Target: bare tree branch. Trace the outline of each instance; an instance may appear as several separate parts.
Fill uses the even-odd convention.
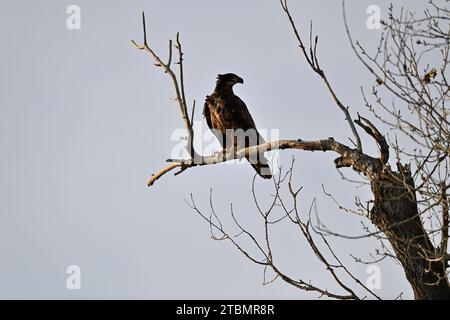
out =
[[[357,148],[360,151],[362,151],[362,145],[360,137],[357,131],[349,112],[349,107],[345,107],[341,100],[337,96],[328,79],[325,73],[321,68],[318,61],[317,54],[318,37],[316,36],[314,41],[314,45],[312,45],[312,24],[310,30],[310,41],[311,45],[308,53],[300,35],[294,20],[290,12],[287,4],[287,0],[280,0],[281,5],[288,18],[297,40],[300,48],[307,62],[314,72],[319,75],[324,82],[327,89],[331,95],[334,101],[341,111],[343,112],[355,139]]]
[[[176,96],[176,100],[178,104],[181,117],[183,119],[185,128],[188,133],[187,145],[186,147],[193,162],[200,157],[195,151],[193,145],[194,133],[191,120],[188,115],[184,86],[183,58],[183,54],[178,32],[176,38],[176,47],[178,51],[180,75],[180,82],[171,67],[172,55],[172,41],[169,41],[169,54],[168,63],[164,63],[161,59],[148,44],[147,39],[147,34],[145,17],[145,13],[142,11],[142,19],[144,39],[142,45],[138,45],[133,39],[132,44],[139,50],[146,50],[156,62],[156,66],[161,68],[168,74],[172,81]]]

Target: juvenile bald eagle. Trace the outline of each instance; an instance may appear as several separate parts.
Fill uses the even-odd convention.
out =
[[[219,141],[222,147],[228,149],[232,147],[237,149],[266,143],[257,130],[254,121],[245,104],[233,91],[233,86],[237,83],[243,84],[243,79],[232,73],[218,75],[215,89],[213,93],[206,97],[203,113],[210,128]],[[272,177],[270,169],[266,158],[262,155],[247,157],[247,159],[255,170],[262,178],[269,179]]]

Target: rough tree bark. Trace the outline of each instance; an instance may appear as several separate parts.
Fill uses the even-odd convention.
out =
[[[420,218],[415,191],[415,186],[411,175],[411,171],[408,165],[398,163],[398,171],[393,171],[388,168],[377,173],[371,181],[371,185],[375,203],[371,211],[370,220],[379,230],[383,230],[403,267],[406,277],[414,292],[415,299],[450,299],[450,287],[447,275],[447,265],[445,257],[439,252],[439,248],[434,248]]]

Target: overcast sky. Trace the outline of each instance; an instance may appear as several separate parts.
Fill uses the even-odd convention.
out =
[[[199,207],[208,212],[209,191],[212,187],[218,213],[229,223],[229,206],[232,201],[237,218],[258,235],[262,229],[261,220],[252,200],[251,183],[254,173],[249,165],[221,165],[192,169],[177,177],[166,176],[150,189],[145,186],[149,176],[163,166],[178,142],[171,139],[173,133],[182,126],[170,81],[145,53],[132,48],[130,40],[142,41],[141,10],[148,14],[149,42],[165,60],[169,40],[180,30],[185,54],[186,89],[189,102],[196,98],[199,111],[205,96],[213,91],[216,74],[232,72],[244,78],[245,84],[234,91],[245,101],[259,129],[278,129],[280,138],[318,139],[332,137],[347,144],[350,133],[343,116],[333,103],[320,80],[309,70],[300,54],[286,18],[277,0],[205,0],[75,1],[21,1],[0,2],[0,31],[2,42],[0,54],[0,261],[0,298],[257,298],[316,298],[317,294],[301,292],[280,280],[266,286],[262,285],[263,269],[249,261],[227,242],[216,242],[209,237],[209,226],[184,203],[192,192]],[[360,86],[371,87],[373,81],[352,53],[343,26],[340,1],[291,1],[291,11],[305,37],[311,19],[319,39],[319,59],[337,93],[353,112],[365,112],[360,93]],[[334,154],[285,151],[281,156],[281,164],[288,165],[292,155],[296,155],[295,183],[303,188],[299,205],[305,217],[315,197],[321,219],[335,231],[355,235],[362,234],[361,219],[338,210],[333,202],[323,194],[322,185],[345,205],[352,205],[356,192],[365,200],[370,199],[369,189],[358,189],[342,180],[333,165]],[[274,228],[272,235],[276,262],[286,274],[334,290],[335,285],[296,229],[287,223]],[[354,37],[372,49],[381,31],[366,28],[367,6],[376,4],[386,16],[387,1],[347,0],[348,16]],[[367,266],[353,263],[350,254],[368,259],[377,247],[377,242],[333,239],[336,251],[355,274],[365,282]],[[413,296],[401,269],[393,261],[378,263],[382,278],[380,295],[392,298],[403,292],[406,299]],[[68,265],[78,265],[81,270],[81,290],[69,290],[66,286]],[[66,25],[68,6],[73,4],[81,8],[81,30],[69,30]],[[257,191],[264,203],[270,199],[271,182],[256,178]],[[395,1],[396,6],[406,5],[409,9],[421,11],[426,1]],[[377,153],[373,143],[365,138],[367,152]],[[201,113],[197,111],[196,118],[208,132]]]

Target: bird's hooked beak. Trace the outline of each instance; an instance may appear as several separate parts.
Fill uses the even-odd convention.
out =
[[[242,78],[238,77],[236,79],[236,83],[244,84],[244,80]]]

